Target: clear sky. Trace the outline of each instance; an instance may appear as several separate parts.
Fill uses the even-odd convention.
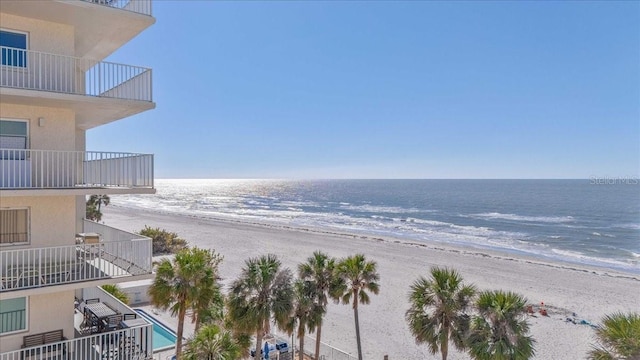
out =
[[[88,131],[87,150],[155,153],[156,178],[588,178],[592,176],[640,176],[640,1],[485,2],[377,1],[260,2],[256,1],[179,1],[155,0],[152,8],[158,22],[107,59],[111,61],[153,68],[154,110]]]

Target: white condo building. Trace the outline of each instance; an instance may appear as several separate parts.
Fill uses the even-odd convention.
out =
[[[151,12],[151,0],[0,0],[0,360],[45,359],[151,359],[153,350],[151,325],[130,308],[101,289],[101,285],[152,278],[151,239],[86,220],[85,203],[89,195],[107,195],[154,193],[153,155],[122,152],[121,148],[106,152],[86,151],[85,131],[153,108],[151,68],[102,61],[155,22]]]

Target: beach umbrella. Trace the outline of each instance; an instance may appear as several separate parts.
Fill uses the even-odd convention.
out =
[[[269,358],[269,346],[268,342],[265,342],[264,347],[264,359],[268,360]]]

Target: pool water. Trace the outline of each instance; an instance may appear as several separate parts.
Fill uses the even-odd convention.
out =
[[[145,319],[153,324],[153,348],[154,352],[156,351],[169,349],[174,347],[177,341],[177,337],[175,333],[170,329],[164,325],[159,321],[141,309],[134,309],[137,313]]]

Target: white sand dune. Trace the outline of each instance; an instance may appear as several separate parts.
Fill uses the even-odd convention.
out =
[[[389,238],[377,239],[310,229],[296,229],[280,226],[205,219],[185,216],[159,214],[110,206],[105,211],[104,219],[106,224],[130,231],[138,231],[146,225],[176,232],[194,246],[212,248],[225,256],[220,271],[226,285],[238,275],[247,258],[268,253],[276,254],[286,266],[295,271],[297,265],[318,249],[338,258],[361,252],[377,262],[381,280],[381,294],[371,297],[371,304],[360,307],[361,332],[365,359],[381,359],[387,353],[391,359],[441,359],[440,354],[430,355],[425,345],[416,345],[405,323],[404,314],[408,307],[407,294],[412,283],[420,275],[427,276],[430,266],[447,266],[456,268],[467,281],[482,289],[503,289],[521,293],[533,304],[546,303],[550,316],[530,317],[531,332],[536,341],[536,359],[584,359],[593,341],[593,329],[587,325],[578,325],[564,321],[575,312],[578,318],[597,323],[603,315],[617,311],[640,311],[640,276],[598,269],[548,262],[467,248],[444,247],[439,244],[418,243]],[[324,323],[323,341],[354,354],[356,350],[355,333],[351,306],[331,304]],[[451,351],[449,359],[469,359],[468,354]]]

